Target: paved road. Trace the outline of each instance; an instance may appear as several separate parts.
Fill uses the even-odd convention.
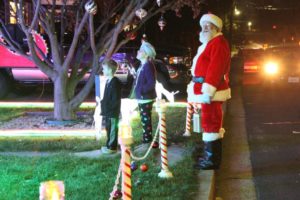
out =
[[[300,199],[300,86],[291,84],[283,87],[273,86],[275,87],[265,87],[261,85],[247,85],[243,87],[243,100],[245,111],[246,128],[250,147],[251,159],[253,170],[253,174],[257,197],[260,200],[296,200]]]

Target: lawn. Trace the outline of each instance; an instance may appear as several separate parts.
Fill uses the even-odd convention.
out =
[[[73,138],[19,138],[15,139],[1,138],[0,143],[0,151],[55,151],[61,152],[55,156],[41,157],[28,157],[0,156],[0,199],[11,200],[27,200],[38,199],[39,191],[39,186],[41,182],[51,180],[61,180],[65,182],[66,195],[66,199],[75,200],[80,200],[109,199],[109,194],[112,190],[116,177],[120,159],[120,155],[113,157],[100,157],[95,159],[71,156],[68,152],[99,149],[104,141],[97,142],[92,138],[79,139]],[[157,177],[160,170],[160,163],[157,158],[159,155],[159,150],[152,151],[146,160],[137,162],[138,165],[145,163],[149,166],[148,172],[143,172],[138,169],[132,173],[132,183],[133,187],[132,192],[133,199],[155,199],[168,200],[192,199],[197,190],[198,185],[197,178],[197,171],[193,170],[192,165],[193,161],[191,155],[192,148],[199,139],[197,135],[188,139],[181,137],[185,124],[185,106],[174,107],[170,106],[167,110],[166,116],[167,122],[168,143],[179,143],[186,147],[185,155],[183,160],[171,166],[170,169],[174,176],[172,179],[162,179]],[[9,120],[10,117],[21,115],[25,112],[37,110],[34,108],[20,108],[16,109],[8,108],[0,108],[0,121]],[[141,128],[139,116],[132,121],[133,133],[135,142],[133,147],[141,143]],[[156,128],[158,118],[157,114],[153,111],[153,120],[154,128]]]

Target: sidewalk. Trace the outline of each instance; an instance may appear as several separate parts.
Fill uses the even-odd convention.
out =
[[[227,113],[225,119],[224,125],[226,130],[225,136],[223,140],[223,159],[222,164],[220,170],[216,171],[216,193],[219,198],[216,199],[231,200],[256,200],[255,186],[253,181],[252,168],[250,158],[250,154],[249,147],[247,139],[247,133],[245,127],[245,114],[242,100],[241,95],[241,87],[235,87],[231,89],[233,95],[231,100],[227,104]]]

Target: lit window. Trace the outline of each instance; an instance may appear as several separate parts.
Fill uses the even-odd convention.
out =
[[[10,22],[9,20],[10,24],[16,24],[17,23],[16,16],[16,4],[14,2],[10,1]]]

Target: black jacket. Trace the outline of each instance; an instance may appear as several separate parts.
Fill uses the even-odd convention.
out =
[[[103,99],[101,101],[101,115],[104,116],[108,117],[115,118],[119,117],[120,112],[121,100],[121,84],[118,78],[114,77],[113,77],[107,85],[105,86]]]

